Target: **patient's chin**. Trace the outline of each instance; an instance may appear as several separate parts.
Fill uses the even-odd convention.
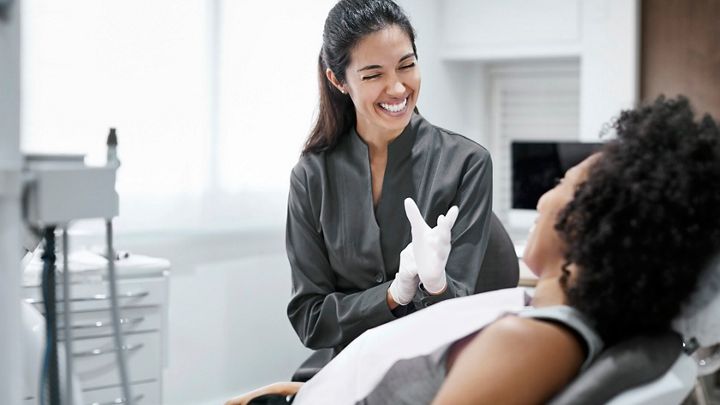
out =
[[[528,251],[527,246],[523,254],[522,260],[532,273],[538,277],[541,277],[542,271],[542,267],[538,265],[538,262],[535,255]]]
[[[528,268],[530,269],[533,274],[539,278],[542,276],[542,272],[543,273],[541,268],[534,266],[532,266],[528,264]],[[526,263],[527,265],[527,262]]]

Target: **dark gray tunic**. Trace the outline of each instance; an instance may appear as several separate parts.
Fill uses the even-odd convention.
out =
[[[390,144],[381,197],[376,208],[373,204],[368,147],[354,130],[343,136],[332,151],[303,156],[292,171],[287,213],[286,246],[292,273],[292,296],[287,309],[289,319],[304,344],[310,348],[342,348],[366,330],[395,319],[386,302],[388,287],[398,270],[400,252],[411,240],[409,223],[405,215],[403,199],[413,197],[430,227],[453,205],[459,205],[459,216],[452,230],[452,249],[446,266],[448,287],[442,295],[431,296],[421,288],[406,310],[410,312],[442,300],[472,294],[476,283],[487,245],[492,195],[492,164],[488,151],[470,139],[434,126],[416,114],[402,133]]]

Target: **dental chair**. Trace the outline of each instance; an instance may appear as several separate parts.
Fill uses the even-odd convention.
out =
[[[592,365],[551,401],[551,405],[582,404],[639,405],[680,405],[693,389],[699,377],[716,372],[720,367],[720,262],[716,262],[700,278],[697,289],[673,323],[673,330],[659,335],[636,337],[607,348]],[[703,390],[696,390],[696,395],[704,395]],[[701,404],[708,402],[703,398],[698,398]]]
[[[519,276],[519,264],[516,252],[512,241],[501,222],[493,212],[490,221],[488,244],[475,288],[474,294],[500,289],[518,286]],[[305,382],[311,378],[336,355],[335,349],[328,348],[317,350],[307,359],[301,365],[292,377],[292,381]]]

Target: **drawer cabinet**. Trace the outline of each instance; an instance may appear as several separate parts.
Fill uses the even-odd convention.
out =
[[[87,339],[81,339],[74,341],[73,349],[74,371],[84,389],[116,385],[120,380],[116,360],[117,349],[112,336],[99,338]],[[150,333],[128,334],[124,336],[124,350],[128,373],[131,382],[151,380],[159,380],[161,368],[157,367],[161,364],[160,333]]]
[[[109,310],[102,311],[92,311],[74,312],[72,315],[72,335],[75,340],[91,337],[110,336],[113,331],[113,327],[111,314]],[[121,324],[121,328],[124,334],[144,332],[162,331],[163,320],[162,308],[158,306],[150,306],[152,307],[134,308],[120,308]],[[60,315],[60,320],[58,334],[60,342],[64,340],[64,318]]]
[[[162,403],[162,371],[165,360],[167,309],[168,268],[160,268],[156,275],[134,278],[120,277],[117,283],[119,308],[124,347],[119,348],[114,344],[109,290],[108,283],[104,281],[71,284],[71,314],[73,371],[81,387],[83,405],[122,404],[127,402],[123,398],[116,358],[117,350],[124,350],[126,357],[128,374],[135,405],[158,405]],[[44,312],[41,288],[36,285],[22,288],[25,301],[31,303],[40,311]],[[60,284],[57,289],[58,333],[60,345],[64,347],[64,326],[65,319],[62,301],[62,289]]]
[[[122,390],[118,387],[107,388],[85,391],[83,395],[84,402],[89,405],[114,405],[126,403],[122,394]],[[131,387],[131,392],[134,399],[133,403],[137,405],[155,405],[161,403],[161,399],[153,381],[146,383],[133,384]]]
[[[122,279],[118,281],[118,302],[121,307],[161,306],[165,305],[167,285],[163,282],[158,282],[156,278],[133,280]],[[92,283],[73,284],[71,295],[71,311],[90,311],[104,309],[110,309],[110,297],[107,282],[94,282]],[[42,292],[38,286],[24,288],[25,301],[36,305],[39,310],[44,311]],[[59,285],[55,295],[58,301],[58,314],[63,311],[62,303],[63,293]]]

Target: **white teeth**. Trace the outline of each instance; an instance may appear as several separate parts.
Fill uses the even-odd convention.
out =
[[[407,98],[405,98],[401,103],[397,104],[390,104],[380,103],[380,106],[385,109],[391,112],[399,112],[403,110],[406,107],[407,103]]]

